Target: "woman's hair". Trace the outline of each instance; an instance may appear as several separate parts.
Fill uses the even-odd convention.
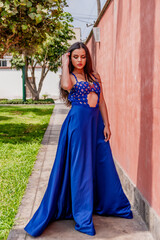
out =
[[[80,42],[77,42],[72,45],[71,45],[67,51],[68,52],[70,52],[69,59],[70,59],[69,64],[69,72],[72,73],[74,69],[74,67],[72,63],[71,58],[72,52],[76,49],[84,48],[83,49],[85,50],[86,56],[86,63],[84,67],[84,69],[85,77],[86,77],[88,81],[92,82],[96,81],[92,78],[93,69],[92,66],[92,62],[91,57],[89,51],[87,47],[84,43]],[[69,94],[67,90],[65,90],[61,87],[61,83],[59,84],[60,90],[60,96],[65,102],[68,106],[72,104],[68,101],[68,94]]]

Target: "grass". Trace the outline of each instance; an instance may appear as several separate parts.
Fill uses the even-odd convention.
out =
[[[11,229],[14,223],[14,219],[26,188],[26,186],[39,150],[44,133],[48,125],[50,117],[54,107],[53,105],[47,105],[43,106],[10,106],[0,107],[0,239],[6,240]]]
[[[25,103],[22,99],[10,99],[12,100],[6,99],[0,99],[0,104],[53,104],[54,102],[55,101],[51,98],[48,98],[44,99],[40,99],[38,100],[26,99]]]

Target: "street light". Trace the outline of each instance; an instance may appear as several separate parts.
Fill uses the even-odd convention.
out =
[[[100,42],[100,28],[98,27],[93,27],[93,33],[95,40],[95,42]]]

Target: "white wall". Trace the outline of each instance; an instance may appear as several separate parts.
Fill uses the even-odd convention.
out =
[[[11,99],[16,98],[22,99],[22,92],[23,94],[22,87],[22,72],[21,70],[19,71],[11,69],[0,69],[0,99],[5,98]],[[59,94],[59,76],[61,73],[60,68],[59,70],[56,74],[53,72],[48,72],[48,73],[43,83],[43,86],[40,95],[41,96],[44,94],[48,94],[48,96],[54,98],[58,98]],[[41,70],[42,69],[36,69],[36,82],[38,83],[40,78]]]

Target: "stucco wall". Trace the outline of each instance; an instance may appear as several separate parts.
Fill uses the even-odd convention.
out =
[[[110,3],[97,26],[100,27],[101,40],[100,43],[95,43],[93,35],[87,40],[87,44],[90,50],[95,68],[100,74],[103,84],[104,94],[108,110],[111,127],[112,136],[110,141],[114,157],[115,157],[142,194],[160,217],[160,190],[159,186],[160,180],[160,81],[159,77],[160,67],[160,33],[159,29],[160,23],[160,0],[119,0],[113,0]]]

